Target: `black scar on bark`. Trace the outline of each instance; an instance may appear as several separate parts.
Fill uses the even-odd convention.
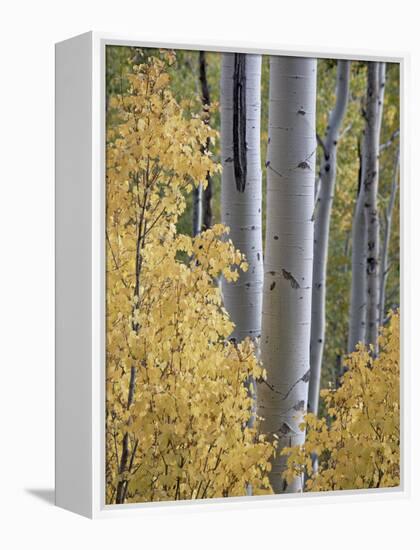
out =
[[[287,435],[291,433],[293,433],[293,429],[290,426],[290,425],[285,422],[284,421],[280,427],[279,426],[278,432],[282,434],[283,435]]]
[[[305,382],[309,382],[310,376],[310,370],[309,368],[301,378],[301,381]]]
[[[300,286],[298,282],[291,273],[284,269],[282,269],[282,274],[285,279],[289,281],[292,288],[294,289],[298,289],[301,287]]]
[[[247,173],[247,163],[246,122],[246,54],[234,54],[233,94],[233,153],[234,171],[236,187],[239,192],[245,192]]]
[[[275,288],[276,284],[276,283],[277,282],[273,281],[270,286],[270,291],[271,291]]]

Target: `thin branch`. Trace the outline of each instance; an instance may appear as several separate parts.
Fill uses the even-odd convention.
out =
[[[353,125],[353,123],[350,123],[341,133],[338,138],[340,140],[350,131]]]
[[[323,140],[319,134],[317,132],[316,135],[317,142],[321,147],[323,150],[324,156],[328,155],[327,154],[326,146]]]
[[[379,150],[380,153],[384,150],[390,147],[394,141],[399,135],[400,134],[400,130],[398,129],[393,132],[388,141],[380,145]]]

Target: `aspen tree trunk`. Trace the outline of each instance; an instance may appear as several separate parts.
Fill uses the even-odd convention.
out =
[[[261,55],[231,54],[225,53],[222,57],[221,90],[221,155],[223,168],[221,210],[222,223],[230,227],[230,236],[235,247],[245,254],[249,269],[242,273],[236,282],[221,281],[224,305],[236,326],[232,336],[238,343],[248,336],[254,339],[259,339],[261,331],[261,321],[263,274],[262,233],[262,181],[260,151],[260,126],[261,108],[260,95],[261,73]]]
[[[380,249],[379,228],[379,220],[377,208],[377,198],[379,167],[379,142],[382,116],[385,81],[385,63],[369,62],[366,101],[366,108],[364,113],[365,121],[361,155],[361,169],[359,181],[359,188],[352,228],[352,281],[350,305],[350,318],[348,348],[349,353],[354,351],[359,342],[373,344],[375,352],[379,326],[379,253]]]
[[[391,189],[390,196],[384,219],[384,237],[381,257],[380,280],[380,305],[379,309],[380,315],[380,325],[384,323],[386,317],[386,313],[385,309],[386,305],[386,286],[389,269],[388,259],[389,253],[389,246],[391,235],[393,211],[395,203],[398,188],[399,166],[399,148],[398,148],[395,160],[392,178]]]
[[[348,353],[355,351],[356,347],[359,342],[365,343],[366,323],[366,278],[365,274],[366,258],[366,229],[365,222],[362,184],[364,177],[364,167],[363,152],[359,146],[359,174],[358,189],[352,224],[352,249],[351,258],[352,274],[350,303],[349,322]]]
[[[323,142],[323,158],[320,171],[320,186],[315,205],[314,222],[314,254],[312,300],[310,363],[311,370],[309,388],[308,411],[318,414],[318,408],[321,372],[325,335],[325,319],[326,283],[330,221],[335,186],[337,162],[337,151],[340,129],[347,106],[349,91],[350,61],[337,61],[337,82],[335,107],[330,114],[325,138]]]
[[[200,233],[202,225],[202,194],[203,196],[202,189],[202,185],[200,184],[196,187],[194,187],[192,196],[193,202],[193,214],[192,231],[192,235],[196,236]]]
[[[258,389],[258,413],[263,418],[261,431],[271,434],[279,443],[270,474],[270,481],[275,493],[302,491],[304,479],[298,478],[288,485],[282,477],[286,464],[286,457],[279,455],[283,447],[304,444],[305,434],[299,427],[307,408],[308,386],[310,370],[309,361],[313,258],[313,220],[316,149],[315,113],[316,107],[316,59],[273,56],[270,60],[269,133],[267,156],[267,223],[264,268],[264,281],[261,350],[263,363],[268,376]]]
[[[213,226],[212,200],[213,196],[213,184],[211,176],[207,173],[207,184],[205,189],[202,189],[202,195],[201,202],[202,206],[201,215],[200,229],[206,230]],[[204,119],[207,125],[209,122],[210,116],[209,112],[210,102],[210,94],[207,77],[207,68],[206,55],[204,51],[199,51],[199,77],[201,89],[201,93],[203,108],[205,114]],[[208,139],[205,147],[204,147],[203,152],[207,152],[210,146],[210,142]]]
[[[366,343],[373,346],[374,354],[377,354],[380,317],[379,305],[380,299],[380,232],[377,200],[379,175],[379,145],[385,83],[385,63],[368,62],[368,75],[365,135],[365,153],[366,163],[363,183],[365,199],[365,220],[367,231],[366,272],[367,281],[366,285],[367,291],[366,328]]]

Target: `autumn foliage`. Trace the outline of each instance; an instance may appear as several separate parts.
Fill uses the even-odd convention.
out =
[[[371,350],[360,345],[358,350],[348,356],[345,363],[348,370],[342,378],[341,385],[336,389],[323,390],[320,395],[325,401],[328,416],[320,419],[309,413],[306,417],[306,421],[301,429],[308,429],[304,446],[285,449],[284,453],[288,455],[288,470],[285,477],[290,479],[297,475],[307,474],[306,490],[319,491],[398,486],[400,478],[400,398],[400,371],[399,367],[400,345],[399,312],[391,314],[389,325],[383,329],[379,339],[380,354],[373,360]],[[318,469],[314,472],[313,465],[314,456],[318,456]]]
[[[215,281],[222,273],[229,281],[238,278],[238,270],[248,268],[245,259],[227,238],[228,229],[219,224],[195,238],[177,233],[177,222],[185,207],[187,193],[219,168],[208,153],[202,153],[207,140],[214,140],[217,134],[197,115],[187,117],[170,92],[167,68],[174,60],[170,52],[159,59],[150,58],[129,75],[129,88],[126,93],[113,95],[109,106],[114,122],[107,133],[107,354],[106,419],[107,423],[106,502],[111,503],[207,498],[247,494],[247,487],[252,486],[254,494],[272,492],[267,478],[273,446],[257,433],[258,425],[247,427],[251,412],[251,397],[245,383],[250,377],[259,378],[263,373],[250,340],[238,344],[227,340],[234,327],[222,305],[220,291]]]

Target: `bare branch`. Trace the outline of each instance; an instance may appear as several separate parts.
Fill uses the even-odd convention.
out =
[[[347,127],[343,129],[343,130],[340,134],[338,139],[341,140],[345,135],[346,134],[350,131],[353,125],[353,123],[350,123]]]
[[[317,132],[316,135],[317,142],[321,147],[323,150],[324,156],[328,155],[327,154],[327,152],[325,144],[323,140],[319,134]]]
[[[394,141],[399,135],[401,130],[397,129],[391,135],[388,141],[380,145],[379,150],[380,153],[384,150],[390,147]]]

